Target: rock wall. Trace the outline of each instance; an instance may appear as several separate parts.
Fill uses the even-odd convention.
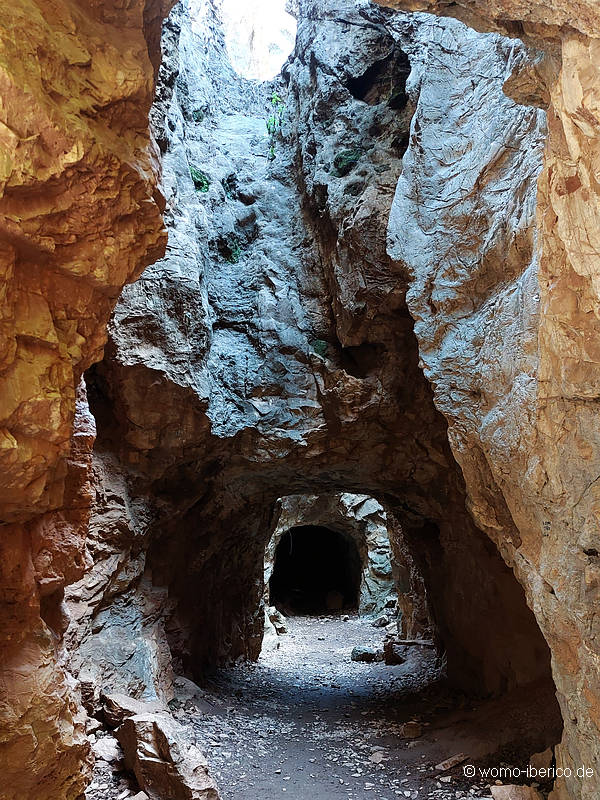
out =
[[[66,635],[87,708],[96,713],[107,689],[168,701],[172,668],[195,675],[231,657],[258,655],[262,634],[263,557],[281,496],[351,493],[369,495],[388,508],[425,587],[435,636],[446,651],[450,678],[469,692],[497,692],[549,676],[548,651],[514,570],[554,654],[554,672],[566,723],[562,764],[594,763],[597,736],[593,601],[596,588],[594,374],[595,159],[596,114],[594,8],[580,2],[581,23],[563,33],[559,4],[498,4],[489,25],[546,46],[546,57],[498,36],[477,34],[455,21],[396,14],[361,4],[300,1],[297,48],[278,81],[258,86],[237,76],[228,61],[217,3],[193,0],[176,6],[163,29],[163,63],[157,57],[160,4],[82,9],[64,2],[48,11],[26,0],[9,10],[15,33],[2,52],[7,101],[2,209],[5,292],[0,330],[4,340],[2,515],[3,666],[1,770],[14,797],[77,798],[85,785],[89,759],[80,704],[64,665],[65,593],[72,621]],[[96,441],[83,394],[74,440],[69,444],[78,378],[101,354],[107,320],[122,285],[163,254],[162,201],[156,190],[156,160],[146,130],[155,69],[159,86],[150,116],[163,159],[169,245],[165,256],[122,292],[112,316],[104,360],[85,375],[98,432]],[[502,88],[532,106],[550,101],[549,143],[539,187],[536,249],[534,187],[540,170],[546,121],[539,108],[521,108],[502,94]],[[558,788],[566,797],[594,796],[596,783],[572,781]],[[465,0],[453,10],[476,8],[483,27],[487,5]],[[265,122],[281,111],[281,127],[269,136]],[[22,99],[27,84],[35,102]]]
[[[277,524],[265,548],[264,579],[265,593],[268,601],[268,585],[274,568],[277,545],[285,532],[295,527],[306,525],[322,526],[349,536],[356,544],[362,563],[362,571],[358,612],[362,615],[376,614],[382,610],[392,595],[396,598],[396,591],[393,574],[392,553],[386,512],[379,502],[367,496],[344,493],[342,494],[317,497],[299,495],[282,498],[278,503]],[[394,564],[396,574],[400,566]],[[320,557],[316,551],[315,560]]]
[[[552,650],[554,674],[566,727],[557,763],[574,774],[557,786],[557,797],[586,798],[598,794],[598,774],[582,780],[576,769],[598,763],[599,707],[594,605],[598,590],[597,478],[599,461],[596,401],[598,396],[597,319],[600,201],[596,179],[600,155],[598,86],[600,78],[600,15],[596,3],[461,2],[456,4],[408,2],[391,5],[455,14],[480,28],[518,35],[543,50],[507,77],[506,92],[518,100],[547,109],[548,136],[536,199],[531,155],[523,150],[515,160],[515,130],[506,137],[505,116],[490,117],[491,104],[482,103],[482,146],[490,148],[482,165],[456,147],[458,129],[434,123],[436,142],[446,141],[440,154],[427,153],[431,116],[424,111],[396,198],[390,229],[393,252],[401,253],[414,279],[408,296],[425,372],[434,387],[436,404],[449,422],[449,438],[466,480],[470,507],[478,525],[489,532],[526,589],[529,603]],[[466,178],[467,198],[456,206],[447,192],[439,199],[431,197],[445,178],[456,182],[460,171]],[[476,188],[477,206],[485,221],[480,236],[464,235],[463,220],[474,215],[471,194]],[[439,113],[456,119],[456,96],[447,103],[440,96]],[[410,242],[404,233],[408,221],[419,231]],[[426,239],[428,264],[417,249]],[[422,203],[416,208],[414,190],[418,183]],[[531,210],[537,198],[537,221]],[[433,276],[429,264],[438,264]]]
[[[463,479],[447,443],[447,427],[421,371],[406,295],[409,276],[403,263],[386,255],[387,222],[416,104],[405,85],[412,66],[423,85],[433,80],[445,41],[429,43],[430,27],[410,18],[387,15],[373,8],[363,17],[351,6],[301,4],[297,48],[279,83],[256,86],[236,76],[228,62],[220,22],[212,6],[199,0],[175,8],[164,30],[165,50],[153,120],[163,154],[169,245],[166,257],[123,292],[113,316],[105,360],[87,374],[90,400],[99,428],[96,452],[105,463],[118,464],[127,497],[136,498],[144,562],[131,581],[122,563],[108,582],[126,580],[128,604],[147,581],[164,597],[164,625],[176,669],[201,677],[203,670],[231,657],[258,655],[262,636],[263,557],[279,497],[294,494],[361,493],[384,501],[403,531],[425,583],[437,637],[446,649],[451,679],[471,692],[495,692],[548,675],[548,652],[512,572],[466,512]],[[274,89],[284,100],[282,130],[272,140],[265,129]],[[480,40],[457,23],[448,23],[455,54]],[[120,510],[119,530],[133,531],[126,502]],[[98,605],[91,624],[105,625],[112,612]],[[503,77],[492,71],[487,79],[500,93]],[[515,47],[498,42],[498,62]],[[520,116],[514,103],[506,113]]]
[[[161,21],[168,9],[168,0],[85,6],[66,0],[53,3],[19,0],[4,7],[0,47],[0,279],[0,524],[0,647],[2,667],[0,706],[0,769],[3,797],[63,800],[80,796],[89,771],[89,744],[83,730],[84,716],[71,678],[64,668],[62,637],[67,623],[62,602],[64,587],[78,579],[90,564],[84,547],[92,488],[89,482],[94,429],[83,390],[76,391],[83,371],[102,356],[107,322],[122,287],[164,252],[166,237],[161,218],[162,198],[156,187],[158,163],[148,130]]]

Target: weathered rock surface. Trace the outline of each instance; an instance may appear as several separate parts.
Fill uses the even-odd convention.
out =
[[[150,713],[167,713],[167,707],[159,701],[141,701],[131,696],[115,693],[102,696],[102,709],[104,719],[109,726],[113,728],[117,728],[123,723],[125,719],[139,714]]]
[[[0,589],[1,626],[0,639],[2,693],[0,697],[0,772],[8,800],[18,800],[32,792],[56,800],[78,797],[86,783],[90,766],[90,747],[85,732],[85,717],[74,681],[65,668],[61,641],[67,622],[63,599],[65,585],[80,576],[87,564],[84,546],[90,507],[91,450],[95,434],[94,422],[89,413],[84,389],[80,389],[71,456],[66,462],[66,508],[62,511],[48,512],[25,524],[12,523],[1,528]]]
[[[141,789],[153,800],[219,800],[218,790],[209,774],[206,761],[198,748],[187,740],[187,732],[168,714],[145,713],[128,717],[117,731],[117,736],[125,754],[125,763],[134,773]]]
[[[165,591],[154,586],[145,572],[145,532],[151,513],[144,497],[130,494],[120,466],[114,459],[96,454],[93,469],[95,490],[87,539],[87,549],[94,562],[93,568],[66,590],[66,602],[71,622],[66,634],[71,667],[78,677],[85,705],[90,713],[96,713],[103,706],[102,695],[123,694],[146,700],[159,700],[166,703],[173,697],[173,677],[170,653],[163,618],[170,605]]]
[[[34,0],[22,0],[7,6],[1,43],[3,114],[0,190],[2,305],[0,330],[1,374],[0,520],[20,519],[60,505],[65,471],[57,468],[60,458],[69,454],[77,381],[84,370],[101,357],[106,335],[106,324],[123,284],[138,277],[144,267],[162,255],[166,242],[156,188],[157,161],[148,136],[147,119],[152,99],[156,35],[170,0],[139,0],[122,9],[109,3],[104,9],[82,11],[76,3],[64,0],[50,6]]]
[[[600,157],[600,105],[597,89],[600,78],[600,14],[596,2],[531,2],[462,0],[457,4],[408,2],[390,5],[456,14],[482,29],[497,29],[522,37],[545,50],[545,58],[517,66],[516,77],[507,75],[506,92],[519,100],[547,107],[548,138],[536,191],[537,169],[531,161],[534,151],[514,147],[522,134],[514,128],[508,138],[504,113],[494,118],[499,103],[482,102],[480,144],[490,150],[482,163],[454,145],[465,128],[439,123],[448,112],[459,123],[460,98],[454,94],[448,103],[440,92],[437,122],[426,112],[413,132],[415,147],[408,152],[390,226],[393,252],[403,259],[414,278],[408,296],[425,372],[434,389],[436,404],[449,422],[449,439],[467,483],[470,507],[479,526],[487,530],[519,577],[553,654],[553,671],[565,722],[563,742],[557,751],[557,765],[572,773],[557,784],[556,797],[581,798],[598,794],[598,776],[582,776],[580,766],[597,762],[600,721],[594,606],[598,587],[597,483],[600,461],[596,400],[599,394],[596,344],[600,332],[596,313],[600,264],[600,193],[594,177]],[[456,204],[450,187],[458,181],[466,191]],[[431,135],[443,149],[426,153]],[[473,234],[484,219],[483,237]],[[441,198],[433,196],[449,178]],[[522,111],[522,122],[536,112]],[[410,241],[403,232],[417,228]]]
[[[529,786],[513,785],[491,787],[492,798],[495,800],[542,800],[542,795],[534,788]]]
[[[92,472],[90,419],[70,462],[59,459],[67,452],[74,381],[101,352],[104,323],[121,285],[160,253],[164,237],[152,195],[154,178],[145,129],[153,76],[141,22],[155,52],[158,7],[130,6],[127,21],[104,7],[95,21],[122,44],[121,55],[77,49],[82,28],[56,34],[68,17],[33,21],[51,37],[65,85],[41,103],[67,149],[57,159],[43,154],[55,139],[23,137],[23,160],[5,186],[6,214],[13,215],[33,196],[40,207],[17,234],[9,216],[7,260],[19,265],[5,315],[7,396],[8,520],[51,509],[34,520],[5,527],[6,664],[10,732],[1,740],[12,799],[37,793],[58,800],[81,795],[90,748],[68,673],[57,666],[64,629],[63,592],[73,619],[66,635],[86,706],[96,712],[111,691],[164,703],[172,697],[173,668],[195,675],[230,657],[258,655],[263,629],[263,555],[277,516],[278,497],[369,495],[394,519],[391,542],[396,563],[404,565],[399,598],[408,632],[419,635],[429,626],[446,651],[450,679],[471,691],[494,692],[548,676],[548,650],[509,565],[514,568],[554,654],[554,672],[567,725],[559,763],[595,763],[597,681],[590,609],[597,590],[595,376],[595,185],[596,43],[586,37],[594,12],[582,2],[580,32],[564,35],[561,79],[551,82],[558,46],[559,5],[534,6],[525,23],[532,41],[553,40],[545,61],[499,36],[474,34],[458,22],[306,0],[300,3],[298,45],[282,79],[271,86],[252,85],[233,74],[213,6],[200,1],[176,7],[165,28],[153,127],[163,153],[170,239],[166,256],[123,292],[112,319],[106,357],[87,379],[99,431]],[[118,734],[149,796],[217,797],[199,753],[187,746],[168,715],[129,715]],[[534,245],[535,191],[545,132],[543,112],[518,106],[502,93],[502,87],[529,104],[551,101],[550,146],[540,186],[540,259]],[[123,61],[131,65],[127,94],[80,92],[84,74],[116,74]],[[265,128],[273,88],[285,98],[282,132],[270,140]],[[594,779],[561,787],[575,799],[595,791]],[[489,25],[513,32],[510,1]],[[43,721],[45,747],[39,749],[33,721]],[[85,104],[80,108],[58,103],[64,92]],[[25,155],[37,165],[37,178],[27,172]],[[417,585],[424,604],[407,599]],[[394,194],[388,249],[385,232]]]
[[[94,431],[84,394],[76,400],[76,389],[83,371],[102,356],[107,322],[123,284],[136,278],[145,266],[163,254],[166,238],[161,217],[162,198],[156,188],[158,165],[146,122],[152,100],[160,23],[169,6],[168,0],[154,0],[86,7],[68,0],[51,3],[21,0],[4,7],[0,47],[2,109],[0,113],[0,518],[0,551],[0,660],[2,664],[0,711],[0,769],[3,797],[61,800],[80,797],[89,771],[89,744],[84,733],[84,716],[71,678],[64,668],[61,638],[67,623],[61,599],[66,586],[79,578],[89,563],[84,548],[91,494],[89,470]]]
[[[106,735],[99,738],[92,744],[92,748],[95,758],[111,763],[117,762],[122,760],[123,754],[118,741],[116,738],[110,735]]]

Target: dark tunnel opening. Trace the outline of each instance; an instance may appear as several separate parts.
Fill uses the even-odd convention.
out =
[[[358,609],[362,568],[361,556],[353,539],[341,533],[322,526],[299,526],[286,531],[277,545],[273,572],[269,585],[272,604],[289,615],[312,615]]]

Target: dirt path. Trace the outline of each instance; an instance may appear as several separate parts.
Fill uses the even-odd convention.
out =
[[[361,798],[392,800],[397,797],[416,798],[469,798],[490,796],[489,784],[463,779],[460,766],[446,773],[435,769],[436,764],[462,751],[472,760],[494,750],[521,726],[526,736],[527,721],[519,718],[517,701],[513,715],[509,701],[466,708],[464,699],[449,692],[439,680],[433,652],[424,648],[412,648],[409,660],[399,667],[351,662],[350,655],[354,645],[380,645],[384,634],[364,620],[294,618],[277,651],[264,654],[258,664],[238,666],[220,673],[202,696],[196,711],[190,701],[172,709],[180,722],[191,726],[219,784],[223,800],[271,800],[280,796],[293,800],[331,800]],[[418,726],[402,727],[413,720]]]

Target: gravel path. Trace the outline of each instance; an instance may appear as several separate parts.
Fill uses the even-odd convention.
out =
[[[204,696],[202,707],[210,712],[195,715],[188,706],[174,711],[180,722],[192,724],[220,787],[223,800],[271,800],[282,796],[291,800],[349,800],[366,797],[375,800],[394,800],[398,797],[425,798],[489,797],[489,789],[449,778],[448,774],[436,771],[434,765],[457,753],[446,742],[427,735],[430,719],[461,704],[461,698],[453,697],[436,678],[438,669],[431,649],[412,647],[410,659],[400,667],[352,662],[349,655],[355,645],[381,646],[384,634],[364,620],[296,618],[289,620],[290,630],[280,638],[280,649],[263,655],[257,665],[241,665],[221,673]],[[421,729],[424,735],[405,739],[407,732],[411,737]]]
[[[530,754],[538,750],[548,724],[545,715],[554,686],[525,687],[499,699],[476,703],[448,689],[441,677],[433,650],[420,646],[408,648],[408,660],[400,666],[350,661],[354,646],[381,647],[385,632],[358,618],[296,618],[288,619],[289,632],[279,637],[279,649],[264,653],[257,664],[242,664],[222,670],[203,688],[179,678],[177,698],[170,703],[171,712],[205,754],[224,800],[359,800],[395,800],[399,798],[442,800],[462,800],[491,797],[489,782],[463,778],[462,764],[526,766]],[[93,782],[86,793],[87,800],[122,800],[133,797],[139,789],[119,759],[108,763],[100,758],[96,763]],[[435,766],[462,752],[466,760],[445,772]],[[111,735],[100,729],[97,736],[111,741]]]

